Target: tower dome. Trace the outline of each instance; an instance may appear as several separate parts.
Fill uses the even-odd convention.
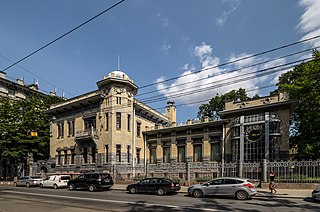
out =
[[[130,80],[129,76],[125,73],[119,70],[117,70],[110,72],[108,75],[108,77],[122,79],[126,80]]]

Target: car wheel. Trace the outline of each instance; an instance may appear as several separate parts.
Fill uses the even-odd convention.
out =
[[[129,193],[134,194],[138,191],[137,190],[136,187],[132,187],[129,189]]]
[[[71,184],[68,186],[69,190],[75,190],[76,188],[74,184]]]
[[[54,184],[53,187],[54,189],[58,189],[58,188],[57,184]]]
[[[157,190],[157,194],[160,196],[164,195],[165,193],[164,189],[162,188],[158,188]]]
[[[38,186],[41,188],[44,188],[43,184],[42,183]]]
[[[26,183],[26,187],[29,188],[30,186],[30,184],[28,183]]]
[[[237,191],[236,194],[236,199],[240,200],[244,200],[249,199],[249,196],[247,192],[245,191],[240,190],[242,191]]]
[[[90,184],[89,187],[89,191],[92,192],[96,190],[96,187],[92,184]]]
[[[203,191],[199,189],[197,189],[193,191],[193,195],[195,198],[199,198],[203,197]]]

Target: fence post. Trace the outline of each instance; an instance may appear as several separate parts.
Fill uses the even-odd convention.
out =
[[[239,178],[242,178],[243,176],[243,161],[239,160],[239,166],[238,169],[239,167],[238,173],[239,171]]]
[[[267,182],[267,160],[266,159],[262,159],[262,180],[263,182]]]

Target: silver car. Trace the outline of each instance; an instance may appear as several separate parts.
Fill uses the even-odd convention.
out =
[[[41,177],[35,176],[23,176],[25,177],[20,177],[20,179],[15,182],[14,181],[14,186],[24,186],[28,187],[35,186],[39,186],[43,179]]]
[[[248,199],[257,194],[257,192],[253,183],[247,179],[237,178],[230,178],[224,177],[222,178],[217,178],[205,183],[201,184],[197,184],[189,187],[188,190],[188,194],[197,198],[198,198],[209,195],[230,196],[232,196],[240,200]]]
[[[64,187],[67,187],[67,184],[71,177],[69,176],[71,175],[53,175],[44,180],[40,183],[40,187],[43,188],[47,187],[56,189]]]
[[[312,197],[315,199],[313,200],[320,201],[320,187],[315,189],[312,191]]]

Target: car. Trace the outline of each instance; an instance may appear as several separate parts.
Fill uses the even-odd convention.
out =
[[[198,198],[205,196],[213,195],[226,196],[231,196],[236,198],[237,199],[241,200],[248,199],[257,194],[257,190],[256,190],[254,185],[249,179],[237,178],[231,178],[223,177],[221,178],[217,178],[205,183],[201,184],[191,185],[193,186],[188,187],[188,195]]]
[[[113,181],[111,175],[108,173],[83,173],[85,174],[80,174],[77,178],[69,180],[67,184],[69,190],[84,189],[86,189],[92,192],[92,191],[101,190],[106,190],[110,189],[113,185]]]
[[[15,186],[25,186],[29,188],[29,187],[34,186],[39,186],[43,179],[41,177],[37,176],[22,176],[24,177],[20,177],[17,181],[12,184]]]
[[[40,187],[43,188],[47,187],[56,189],[69,186],[67,184],[70,179],[71,179],[70,175],[53,175],[44,180],[40,183]]]
[[[137,183],[128,185],[126,189],[129,193],[133,194],[134,193],[155,193],[161,196],[168,193],[175,193],[181,189],[179,182],[180,181],[175,181],[165,178],[145,178]]]
[[[320,201],[320,187],[315,189],[312,191],[312,198],[317,201]]]

